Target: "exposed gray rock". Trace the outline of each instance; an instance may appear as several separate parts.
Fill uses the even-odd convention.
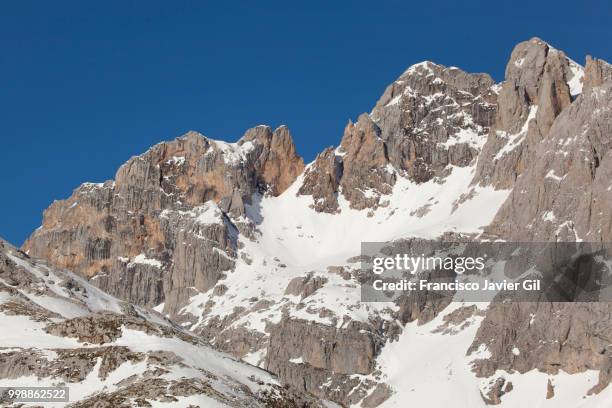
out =
[[[406,171],[410,178],[418,182],[424,182],[438,174],[449,164],[465,167],[478,153],[485,140],[489,127],[494,123],[496,95],[493,88],[494,82],[488,74],[469,74],[455,67],[447,67],[427,61],[411,67],[387,88],[372,112],[372,116],[381,129],[381,136],[385,141],[391,163],[398,169]]]
[[[314,208],[318,211],[333,213],[339,211],[337,195],[342,194],[354,209],[375,208],[386,205],[385,195],[391,194],[398,172],[417,182],[425,182],[437,175],[442,175],[447,165],[466,166],[475,158],[485,141],[489,128],[494,123],[496,94],[493,89],[493,80],[487,74],[468,74],[455,67],[447,68],[428,61],[411,67],[400,78],[387,88],[370,115],[362,114],[356,123],[349,122],[339,147],[326,149],[306,171],[299,195],[312,195]]]
[[[321,324],[301,320],[284,318],[280,323],[272,328],[265,364],[266,368],[279,376],[282,381],[305,391],[346,405],[357,402],[365,396],[358,393],[352,396],[351,391],[361,384],[359,380],[350,378],[351,374],[371,374],[375,367],[375,358],[382,345],[382,339],[372,332],[369,326],[352,321],[346,328],[339,329]]]
[[[58,336],[75,338],[82,342],[94,344],[103,344],[112,342],[121,336],[123,327],[134,330],[138,330],[148,334],[163,337],[174,337],[190,343],[197,344],[199,340],[179,330],[166,326],[155,325],[145,319],[110,313],[98,313],[76,318],[68,319],[58,323],[53,322],[48,324],[45,329],[49,333]]]
[[[487,231],[508,240],[519,241],[575,241],[580,239],[589,242],[608,242],[612,240],[612,209],[609,204],[612,199],[612,192],[609,187],[612,173],[612,81],[582,95],[558,116],[550,130],[548,136],[534,147],[537,158],[523,173]]]
[[[481,392],[481,395],[486,404],[491,405],[498,405],[502,403],[501,397],[509,392],[513,390],[513,385],[511,382],[507,382],[505,378],[501,377],[496,378],[498,379],[493,380],[489,390],[486,395]]]
[[[600,86],[606,82],[612,80],[612,65],[611,65],[605,61],[587,56],[586,59],[586,63],[584,73],[583,93],[589,93],[592,88]]]
[[[334,147],[329,147],[317,156],[314,165],[306,169],[303,183],[298,192],[299,195],[311,195],[313,199],[313,208],[318,212],[336,213],[339,209],[337,198],[343,171],[343,162],[340,157],[335,152]]]
[[[444,323],[436,328],[433,332],[435,333],[440,332],[446,334],[455,334],[471,325],[470,319],[474,316],[482,316],[486,314],[477,308],[475,304],[470,306],[463,306],[443,316]]]
[[[496,370],[515,371],[522,373],[535,369],[555,375],[560,370],[569,373],[578,373],[588,369],[600,370],[600,386],[609,382],[606,372],[612,360],[609,349],[609,339],[612,335],[612,329],[608,322],[612,307],[609,303],[596,302],[592,303],[502,302],[494,302],[490,307],[467,354],[469,355],[485,345],[491,357],[474,361],[473,368],[477,375],[487,377],[493,375]]]
[[[341,329],[305,321],[293,319],[285,319],[275,328],[271,334],[267,365],[270,370],[274,372],[274,367],[277,361],[299,358],[314,367],[330,370],[337,373],[348,374],[368,374],[374,369],[374,359],[380,347],[379,341],[374,334],[366,330],[367,326],[360,328],[357,322],[353,322],[348,328]]]
[[[181,397],[190,397],[205,404],[212,403],[230,407],[251,408],[327,408],[328,404],[304,392],[288,386],[281,387],[268,373],[239,362],[204,345],[202,341],[175,326],[155,313],[114,299],[70,272],[53,269],[19,252],[0,240],[0,318],[3,328],[16,331],[4,337],[10,344],[3,343],[0,349],[0,385],[11,385],[26,378],[36,378],[56,386],[86,383],[81,389],[87,395],[71,394],[70,407],[114,407],[151,406],[156,402],[182,404]],[[87,307],[95,310],[104,306],[122,311],[113,313],[107,312],[88,313]],[[20,406],[3,393],[0,399],[1,406]],[[4,279],[16,275],[18,282],[13,286],[5,285]],[[68,309],[71,314],[83,312],[83,317],[64,318]],[[22,338],[24,346],[14,346],[14,336]],[[75,339],[84,344],[75,347],[71,339]],[[49,302],[50,293],[55,293],[55,298]],[[146,347],[141,346],[144,339]]]
[[[254,194],[280,194],[292,183],[303,168],[303,161],[297,155],[288,129],[284,126],[272,131],[268,126],[259,126],[250,130],[235,144],[212,141],[193,131],[173,141],[158,144],[142,155],[132,158],[117,171],[116,181],[102,184],[83,184],[66,201],[55,201],[45,213],[42,227],[34,232],[23,248],[33,256],[46,258],[55,266],[71,269],[87,277],[107,292],[141,305],[152,306],[165,302],[167,313],[173,314],[188,299],[190,286],[204,292],[214,286],[224,272],[233,268],[238,228],[246,233],[251,227],[242,223],[237,227],[229,218],[239,219],[245,215],[245,206]],[[220,203],[218,220],[211,221],[207,215],[215,205],[208,200]],[[144,255],[146,262],[138,262],[138,255]]]
[[[501,87],[497,101],[498,108],[495,124],[479,158],[477,171],[474,181],[482,185],[491,185],[498,189],[507,189],[512,187],[517,177],[534,162],[536,146],[545,138],[555,119],[561,111],[572,103],[568,82],[573,75],[568,58],[560,51],[553,48],[538,38],[534,38],[517,45],[513,51],[506,68],[506,77]]]
[[[48,377],[59,378],[67,382],[81,382],[90,374],[99,358],[101,362],[98,374],[99,378],[104,379],[114,370],[125,362],[135,363],[145,360],[145,354],[130,352],[127,347],[120,347],[112,346],[110,347],[75,349],[63,349],[53,350],[58,356],[54,359],[48,360],[40,350],[30,349],[0,353],[0,362],[3,368],[0,372],[0,378],[10,378],[14,379],[26,376],[34,375],[38,377]],[[161,361],[162,356],[160,353],[157,360]]]
[[[362,400],[361,407],[366,408],[373,408],[377,407],[387,400],[393,393],[391,388],[385,384],[378,384],[372,393]]]
[[[336,215],[344,203],[373,215],[384,209],[400,177],[406,177],[416,185],[430,181],[442,183],[455,167],[476,167],[472,187],[458,196],[452,207],[453,212],[477,196],[480,187],[513,190],[483,235],[444,234],[437,240],[408,240],[406,247],[426,251],[441,240],[499,239],[519,242],[612,241],[612,152],[612,70],[606,62],[589,58],[581,82],[582,68],[546,43],[536,38],[519,44],[512,53],[503,84],[496,85],[487,74],[468,74],[457,68],[426,62],[413,66],[388,87],[372,111],[347,124],[339,147],[325,149],[305,171],[286,128],[253,127],[235,144],[211,141],[192,131],[174,141],[156,145],[143,155],[132,158],[118,170],[115,182],[82,185],[67,200],[56,202],[46,211],[42,226],[23,247],[33,256],[46,258],[52,265],[72,269],[111,294],[151,308],[164,302],[163,312],[219,350],[253,361],[274,373],[290,388],[284,391],[274,387],[271,395],[256,395],[245,390],[239,402],[214,389],[205,379],[164,380],[152,374],[124,379],[119,389],[82,401],[80,406],[127,405],[133,400],[145,407],[149,400],[176,402],[180,396],[202,394],[231,406],[308,407],[321,405],[311,394],[348,406],[376,407],[392,395],[375,360],[386,341],[395,341],[408,322],[429,323],[449,305],[451,296],[404,296],[383,322],[382,312],[367,310],[367,323],[361,323],[335,309],[350,310],[358,306],[317,300],[332,284],[345,291],[373,278],[353,265],[359,258],[305,275],[281,254],[273,254],[276,295],[268,297],[253,292],[218,315],[209,314],[212,308],[238,297],[228,278],[238,267],[266,265],[259,255],[243,249],[257,243],[264,195],[280,195],[301,175],[297,195],[312,197],[312,210]],[[612,364],[608,350],[610,309],[603,304],[516,303],[494,303],[487,312],[467,355],[486,347],[492,356],[473,362],[477,377],[493,377],[481,396],[487,404],[499,404],[513,387],[497,370],[522,373],[535,369],[549,373],[600,370],[599,382],[588,392],[599,393],[611,382]],[[123,305],[124,314],[97,314],[70,319],[36,306],[24,293],[55,296],[44,287],[47,279],[31,274],[0,253],[0,290],[11,295],[0,307],[1,312],[46,323],[48,333],[97,344],[111,344],[128,328],[160,337],[200,344],[175,326],[164,328],[140,316],[144,308]],[[466,306],[447,314],[434,332],[452,337],[481,319],[483,312]],[[29,352],[16,353],[14,375],[29,372],[40,356]],[[85,310],[84,282],[68,278],[62,285]],[[79,378],[93,368],[84,353],[74,360],[74,378]],[[428,217],[434,204],[411,210],[414,217]],[[554,386],[541,391],[554,399]],[[251,327],[249,319],[269,315]],[[228,388],[241,390],[244,384],[232,383]],[[150,371],[168,369],[161,364]]]
[[[302,300],[313,294],[317,290],[323,286],[328,280],[327,278],[319,276],[314,276],[313,272],[304,277],[297,277],[291,280],[288,285],[284,293],[296,296],[300,296]]]

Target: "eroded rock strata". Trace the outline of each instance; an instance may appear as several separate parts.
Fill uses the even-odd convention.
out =
[[[430,62],[413,65],[388,86],[372,111],[347,124],[338,146],[325,149],[306,167],[296,151],[288,129],[257,126],[233,144],[215,141],[194,132],[155,146],[120,167],[114,181],[79,186],[68,199],[54,202],[44,213],[43,222],[21,249],[55,267],[69,269],[104,291],[142,307],[152,307],[212,346],[274,373],[298,395],[287,399],[320,398],[346,406],[375,407],[412,402],[447,407],[445,397],[459,391],[451,384],[462,384],[466,407],[520,400],[529,390],[524,381],[541,384],[541,394],[532,398],[571,404],[570,399],[594,407],[608,395],[610,372],[608,306],[604,303],[522,303],[460,304],[426,298],[403,298],[395,304],[361,303],[359,285],[370,278],[359,266],[360,241],[393,241],[407,238],[409,245],[428,245],[434,240],[503,240],[513,242],[609,242],[612,238],[612,127],[612,68],[607,62],[589,57],[584,68],[542,40],[535,38],[517,45],[510,56],[503,81]],[[25,303],[33,320],[50,320],[55,314],[23,298],[19,307],[14,298],[2,313],[21,313]],[[47,326],[50,333],[70,338],[87,319]],[[88,330],[91,343],[116,341],[117,327],[103,331]],[[11,268],[3,278],[7,288],[28,284],[19,268]],[[563,394],[566,375],[583,385],[579,395]],[[152,390],[183,389],[188,385],[169,381],[149,384]],[[229,405],[197,379],[187,386]],[[121,401],[138,393],[120,390],[108,396]],[[119,350],[118,355],[138,361],[145,356]],[[433,379],[444,392],[433,392],[425,385]],[[21,359],[39,358],[31,350]],[[124,328],[134,323],[117,318]],[[247,397],[265,403],[263,395]],[[134,387],[154,378],[133,381]]]

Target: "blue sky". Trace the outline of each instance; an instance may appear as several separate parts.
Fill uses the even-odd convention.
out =
[[[0,204],[0,236],[18,245],[40,224],[43,210],[55,199],[66,198],[80,182],[111,179],[119,165],[159,141],[171,139],[193,128],[212,138],[235,141],[249,128],[258,124],[289,125],[300,153],[309,162],[324,147],[338,143],[347,120],[370,110],[386,86],[410,65],[425,59],[475,72],[487,72],[501,81],[505,65],[514,44],[538,35],[582,64],[586,53],[612,61],[612,8],[606,0],[578,1],[395,1],[211,2],[106,1],[102,2],[44,1],[3,2],[0,11],[0,127],[2,155],[0,166],[4,179]]]

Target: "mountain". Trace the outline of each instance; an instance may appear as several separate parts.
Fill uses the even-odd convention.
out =
[[[387,88],[371,112],[347,124],[339,145],[324,150],[307,166],[297,154],[288,127],[255,126],[235,143],[218,142],[195,132],[155,146],[119,167],[114,181],[79,186],[68,199],[54,202],[44,213],[43,223],[21,248],[31,257],[43,259],[55,268],[71,270],[84,281],[117,298],[156,311],[213,348],[271,372],[303,398],[316,398],[354,407],[452,406],[469,408],[491,404],[510,406],[600,407],[611,403],[610,303],[509,302],[441,302],[403,299],[395,303],[362,303],[360,285],[367,279],[360,265],[361,242],[406,242],[413,246],[435,241],[612,242],[612,65],[587,56],[585,68],[536,37],[517,45],[510,56],[504,81],[496,84],[490,76],[428,62],[412,66]]]
[[[68,386],[72,407],[115,407],[138,406],[182,406],[285,407],[299,407],[303,406],[332,407],[331,403],[319,402],[301,393],[279,386],[278,380],[269,373],[214,350],[158,313],[115,298],[104,293],[81,277],[68,271],[55,269],[40,261],[36,261],[0,240],[0,359],[2,386]]]

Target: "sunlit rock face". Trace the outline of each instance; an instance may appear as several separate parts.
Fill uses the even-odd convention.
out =
[[[54,202],[44,213],[43,222],[21,249],[59,268],[67,268],[110,294],[140,306],[152,307],[213,347],[273,373],[294,391],[347,406],[475,406],[552,399],[595,407],[607,398],[610,378],[609,353],[603,339],[610,338],[606,304],[460,304],[432,299],[401,299],[395,304],[361,302],[359,287],[368,277],[359,262],[361,241],[398,242],[426,246],[438,241],[605,242],[612,241],[612,70],[606,62],[588,57],[585,68],[537,37],[517,45],[510,56],[503,82],[496,84],[489,75],[469,73],[427,61],[410,67],[386,89],[372,110],[347,124],[337,146],[325,149],[306,167],[297,153],[287,128],[254,127],[235,143],[217,142],[194,132],[157,145],[121,166],[113,182],[80,185],[68,199]],[[452,384],[460,384],[464,401],[444,399],[459,392]],[[72,330],[70,325],[54,327],[56,333]],[[80,332],[88,323],[80,321],[73,331]],[[534,383],[542,393],[534,398]]]

